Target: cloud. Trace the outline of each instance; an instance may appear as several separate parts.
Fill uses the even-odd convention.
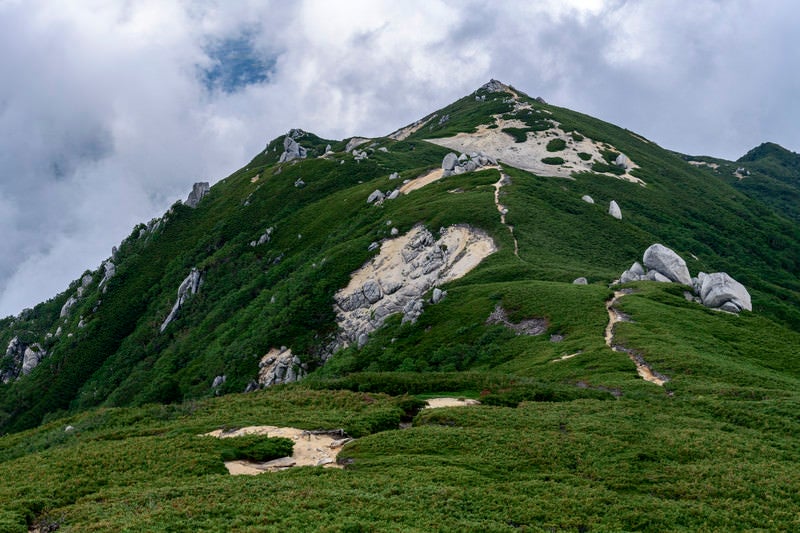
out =
[[[176,199],[185,197],[194,181],[216,181],[245,163],[269,141],[294,126],[331,138],[385,134],[461,97],[494,76],[526,92],[627,127],[671,149],[734,158],[766,139],[798,150],[800,109],[794,103],[800,84],[799,53],[791,41],[799,10],[793,2],[622,0],[521,1],[437,0],[399,2],[368,0],[337,3],[321,0],[283,2],[202,0],[169,2],[150,0],[64,2],[33,0],[0,2],[0,48],[16,52],[0,55],[0,214],[5,253],[0,258],[0,314],[15,313],[62,290],[87,268],[96,268],[135,224],[159,215]]]

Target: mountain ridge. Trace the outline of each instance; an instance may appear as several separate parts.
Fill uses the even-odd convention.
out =
[[[793,190],[791,165],[774,166],[788,154],[769,145],[739,162],[673,153],[626,129],[553,105],[494,80],[459,100],[383,137],[330,140],[297,128],[272,140],[244,166],[211,186],[201,182],[162,216],[135,227],[101,266],[71,283],[65,292],[0,323],[0,377],[0,531],[351,530],[551,531],[796,529],[800,388],[800,280],[800,229],[781,193]],[[316,446],[317,467],[288,466]]]

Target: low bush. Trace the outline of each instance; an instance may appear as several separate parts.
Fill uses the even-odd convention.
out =
[[[551,385],[523,385],[483,396],[481,400],[482,404],[509,407],[515,407],[524,402],[563,402],[584,399],[606,400],[614,398],[610,392],[601,390],[583,389],[575,387]]]
[[[398,428],[405,414],[401,408],[397,407],[385,407],[361,412],[354,414],[346,420],[343,428],[348,435],[354,438],[358,438],[375,433]]]
[[[527,135],[528,129],[516,128],[510,127],[508,128],[503,128],[501,131],[509,135],[514,139],[516,143],[521,143],[527,141]]]
[[[541,159],[542,162],[549,165],[560,165],[564,163],[564,159],[560,157],[546,157]]]
[[[578,155],[578,157],[585,161],[589,161],[592,157],[591,154],[584,152],[579,152]]]
[[[266,437],[259,435],[247,435],[245,436],[220,439],[221,454],[224,461],[242,460],[258,462],[263,462],[292,455],[294,443],[291,439],[280,437]]]
[[[617,175],[621,175],[625,173],[624,169],[618,166],[611,164],[597,162],[592,165],[592,171],[599,173],[611,173]]]
[[[559,138],[555,138],[550,140],[546,146],[547,151],[551,152],[555,152],[562,151],[566,146],[566,140]]]

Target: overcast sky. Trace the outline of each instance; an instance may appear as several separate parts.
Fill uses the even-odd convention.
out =
[[[16,313],[62,291],[86,269],[95,269],[134,225],[160,215],[177,199],[186,197],[194,181],[216,181],[244,164],[270,140],[297,126],[328,138],[384,135],[469,93],[493,77],[535,96],[614,122],[673,150],[735,159],[767,139],[800,152],[800,47],[796,43],[800,14],[797,0],[572,0],[506,0],[334,1],[0,0],[0,233],[4,250],[0,258],[0,317]]]

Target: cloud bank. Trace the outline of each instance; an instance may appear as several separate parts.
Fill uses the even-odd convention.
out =
[[[215,182],[245,163],[271,139],[296,126],[329,138],[383,135],[467,94],[493,76],[528,93],[627,127],[672,150],[734,158],[767,139],[800,150],[800,107],[795,104],[800,87],[800,50],[792,42],[800,11],[794,2],[630,0],[503,2],[449,0],[332,2],[323,0],[289,2],[159,1],[148,0],[67,2],[0,0],[0,195],[0,228],[5,252],[0,258],[0,315],[14,314],[65,289],[83,270],[96,268],[135,224],[162,214],[177,198],[184,198],[196,180]]]

